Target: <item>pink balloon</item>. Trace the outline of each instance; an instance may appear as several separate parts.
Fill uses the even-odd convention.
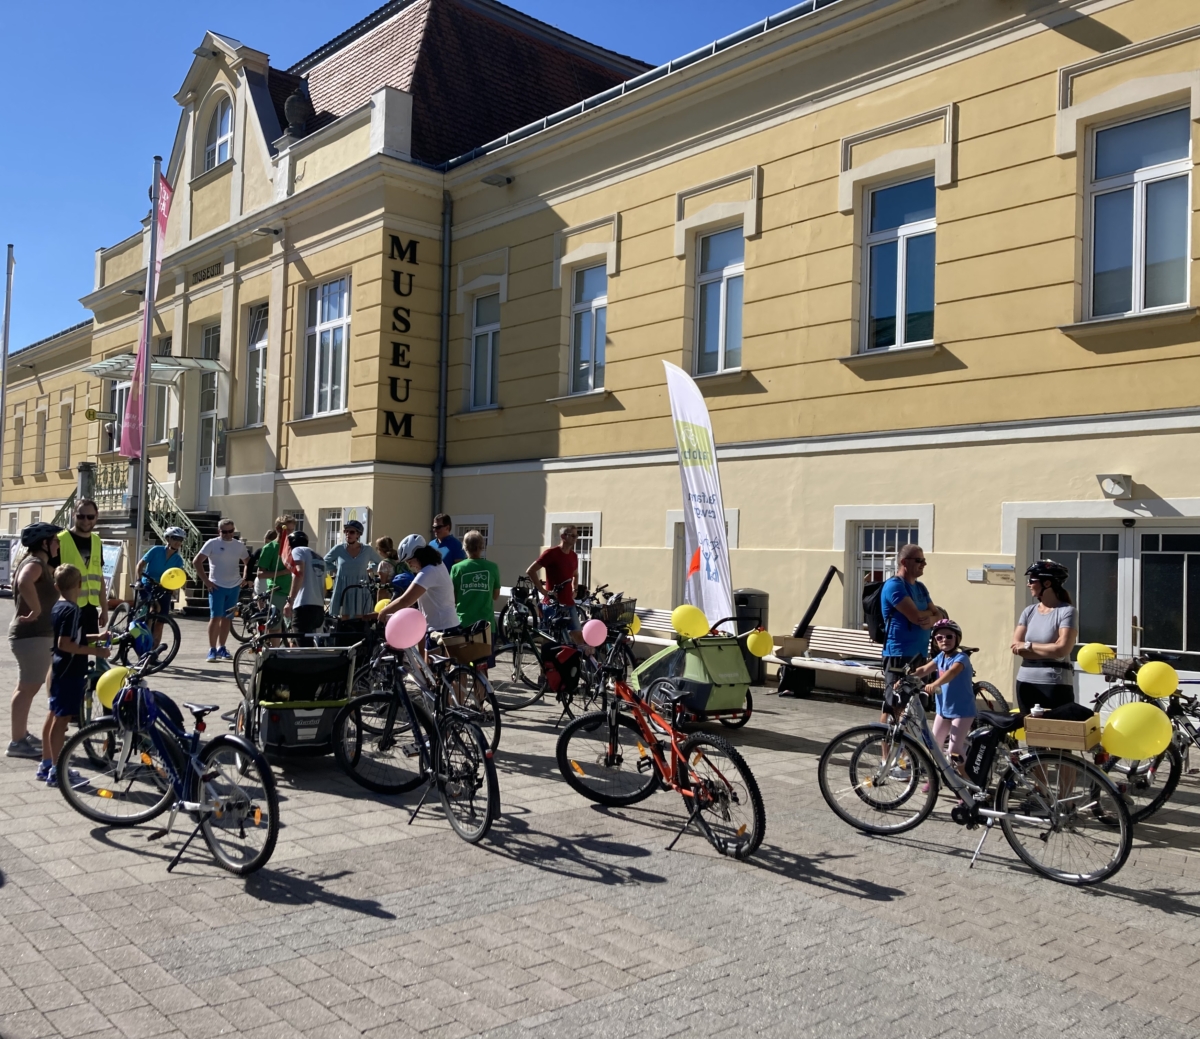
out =
[[[396,649],[409,649],[419,644],[427,630],[426,618],[418,609],[407,608],[399,611],[388,619],[385,629],[385,638],[389,646]]]
[[[601,619],[591,619],[582,626],[582,635],[585,643],[592,647],[598,647],[606,641],[608,634],[608,628]]]

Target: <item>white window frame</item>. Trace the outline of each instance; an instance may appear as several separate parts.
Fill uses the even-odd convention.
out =
[[[741,370],[742,360],[734,367],[726,367],[728,282],[738,276],[743,279],[743,323],[744,317],[745,265],[743,240],[743,260],[719,270],[700,273],[703,240],[735,229],[744,236],[742,225],[736,225],[731,227],[719,228],[697,235],[695,239],[695,267],[697,272],[694,328],[692,349],[693,357],[693,374],[702,377]],[[719,281],[721,285],[720,296],[718,365],[715,372],[699,372],[702,293],[703,286]],[[742,345],[739,349],[744,351],[744,323]]]
[[[214,108],[207,128],[203,172],[206,172],[227,161],[232,157],[233,149],[234,115],[231,99],[226,95],[221,95]],[[220,120],[222,115],[227,109],[229,118],[228,129],[223,135],[220,130]]]
[[[907,240],[937,231],[937,216],[877,232],[869,232],[872,198],[875,193],[906,184],[926,180],[934,181],[936,199],[937,177],[932,171],[915,176],[910,173],[900,178],[872,184],[864,189],[862,269],[861,318],[860,352],[873,354],[908,347],[932,345],[937,337],[909,342],[905,337],[907,318],[905,305],[907,273]],[[872,247],[893,240],[897,242],[896,335],[894,344],[887,347],[873,347],[870,343],[870,319],[871,279],[870,260]],[[935,285],[936,281],[936,249],[935,245]]]
[[[13,461],[13,477],[19,477],[23,476],[23,464],[25,417],[22,413],[14,416]]]
[[[45,474],[48,419],[48,412],[43,408],[39,408],[35,414],[35,433],[34,474]]]
[[[250,306],[247,315],[247,327],[248,331],[245,421],[245,426],[261,426],[265,421],[267,357],[270,314],[269,303],[264,302]],[[258,389],[255,393],[256,375]],[[256,338],[255,331],[260,332]]]
[[[453,522],[454,534],[461,542],[464,535],[471,530],[478,530],[484,535],[485,543],[485,553],[488,546],[494,541],[495,529],[495,519],[494,514],[457,515]]]
[[[151,382],[151,423],[149,444],[161,444],[167,442],[169,433],[168,423],[169,413],[169,386],[162,384],[158,384]],[[174,337],[169,335],[158,338],[155,349],[155,356],[171,356]]]
[[[480,293],[471,300],[472,331],[470,345],[470,365],[468,394],[470,410],[482,410],[498,407],[498,381],[497,376],[500,321],[483,325],[476,324],[477,306],[479,301],[495,295],[497,299],[497,305],[501,304],[501,295],[498,291],[493,293]],[[483,401],[475,397],[476,378],[476,340],[481,336],[488,336],[486,384],[487,388],[487,397]]]
[[[119,451],[121,444],[122,426],[131,391],[131,382],[127,380],[122,382],[112,381],[109,386],[109,410],[118,416],[110,423],[112,431],[108,438],[108,452],[114,452]]]
[[[918,520],[889,518],[857,521],[853,526],[854,536],[851,552],[853,560],[853,577],[849,608],[852,628],[861,628],[864,621],[862,605],[863,590],[868,570],[873,574],[881,569],[884,581],[896,575],[899,549],[908,543],[920,544]],[[864,551],[863,546],[863,536],[869,530],[896,531],[892,549]],[[907,531],[909,536],[901,540],[900,535],[901,531]],[[872,557],[870,565],[866,560],[867,556]]]
[[[39,508],[33,508],[30,513],[30,525],[41,522],[41,514],[42,510]]]
[[[352,284],[350,275],[346,274],[309,287],[306,291],[304,312],[306,325],[303,344],[304,358],[304,387],[299,400],[302,417],[313,417],[343,413],[347,410],[349,360],[351,337]],[[328,331],[331,335],[336,328],[343,328],[342,356],[339,398],[335,407],[330,393],[330,406],[323,409],[319,407],[320,390],[319,341],[322,333]],[[320,307],[320,293],[341,282],[345,283],[345,304],[343,316],[332,320],[322,321],[318,320],[312,325],[307,325],[313,298]],[[313,341],[311,355],[309,345],[310,337]]]
[[[71,469],[71,454],[73,427],[73,406],[69,403],[62,403],[60,409],[59,471]]]
[[[322,533],[323,550],[319,553],[324,556],[342,541],[343,521],[343,510],[340,507],[320,510],[320,528]]]
[[[564,527],[575,526],[580,532],[582,541],[582,528],[586,527],[590,528],[590,543],[585,546],[583,552],[577,541],[576,553],[579,558],[579,570],[576,580],[577,585],[585,583],[584,578],[586,574],[590,588],[592,553],[601,546],[602,524],[602,512],[589,512],[585,513],[547,513],[544,531],[544,538],[546,546],[555,547],[559,545],[559,533]]]
[[[569,333],[570,347],[568,357],[568,395],[575,396],[604,390],[604,384],[596,385],[596,332],[598,310],[605,310],[605,326],[607,339],[607,314],[608,298],[607,293],[608,267],[606,263],[578,266],[571,270]],[[592,347],[587,389],[575,390],[574,379],[576,368],[575,358],[578,346],[575,333],[576,315],[591,311]],[[605,271],[605,294],[583,303],[575,303],[577,279],[581,278],[588,270],[600,269]],[[607,369],[607,352],[605,365]]]
[[[18,510],[9,510],[8,515],[8,536],[17,536],[19,533],[19,514]]]
[[[1094,176],[1097,153],[1096,136],[1101,132],[1179,110],[1189,111],[1187,106],[1174,105],[1145,111],[1132,118],[1127,116],[1117,120],[1094,125],[1088,130],[1087,175],[1085,198],[1086,241],[1085,312],[1088,320],[1112,320],[1144,313],[1160,313],[1189,307],[1190,297],[1192,169],[1193,163],[1190,144],[1187,157],[1096,181]],[[1148,308],[1143,305],[1145,284],[1146,191],[1149,184],[1182,176],[1187,176],[1187,245],[1185,249],[1185,286],[1187,290],[1183,302]],[[1095,201],[1100,196],[1132,187],[1133,193],[1132,310],[1122,313],[1094,314]]]

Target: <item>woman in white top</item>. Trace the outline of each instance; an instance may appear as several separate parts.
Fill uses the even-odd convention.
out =
[[[424,614],[430,630],[443,632],[459,626],[452,581],[439,552],[428,545],[420,535],[411,535],[403,540],[398,550],[399,557],[417,575],[401,596],[390,603],[380,613],[380,620],[385,621],[390,615],[405,607],[416,606]]]

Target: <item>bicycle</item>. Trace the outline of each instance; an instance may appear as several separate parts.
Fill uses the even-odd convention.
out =
[[[111,610],[108,627],[114,649],[112,657],[123,666],[130,666],[131,655],[135,664],[151,654],[144,647],[149,639],[151,649],[163,648],[163,652],[154,654],[155,664],[152,673],[163,670],[172,663],[180,648],[181,635],[177,622],[169,613],[159,611],[153,586],[140,582],[135,586],[133,604],[122,602]],[[154,625],[162,625],[157,640],[153,635]]]
[[[669,851],[694,823],[718,853],[745,860],[759,847],[765,832],[765,808],[755,779],[739,752],[721,736],[705,733],[684,734],[679,730],[680,700],[687,695],[666,678],[658,679],[638,695],[615,673],[620,664],[604,665],[613,669],[613,695],[605,710],[584,714],[568,723],[557,741],[556,758],[560,771],[572,789],[591,800],[610,807],[630,806],[647,798],[660,787],[680,793],[689,816],[668,847]]]
[[[423,672],[423,663],[414,648],[400,654],[382,645],[372,659],[372,691],[354,698],[336,715],[333,728],[334,755],[340,766],[355,781],[371,791],[388,794],[409,792],[425,781],[427,788],[407,821],[410,826],[431,790],[436,788],[448,821],[457,834],[469,843],[481,841],[500,812],[499,783],[492,750],[469,712],[418,681],[421,697],[416,702],[408,696],[404,676]]]
[[[264,757],[244,738],[227,732],[201,744],[206,715],[219,709],[217,705],[184,702],[194,721],[194,731],[187,733],[180,708],[165,695],[148,690],[145,679],[150,667],[133,667],[114,703],[113,713],[81,728],[67,740],[58,760],[60,790],[69,804],[86,818],[104,825],[124,827],[146,822],[170,809],[167,825],[148,836],[149,841],[168,836],[180,811],[197,824],[166,868],[171,872],[198,833],[202,835],[218,866],[243,877],[261,868],[272,856],[278,836],[278,799],[273,775]]]
[[[230,634],[237,642],[245,644],[259,631],[261,624],[268,616],[272,608],[272,593],[262,592],[253,595],[249,601],[236,603],[232,610],[230,625]],[[279,611],[275,607],[277,616]]]
[[[818,782],[827,805],[845,822],[870,835],[895,835],[916,827],[932,813],[942,780],[960,800],[951,813],[953,822],[971,829],[986,825],[971,861],[972,868],[997,821],[1014,852],[1031,868],[1053,880],[1074,885],[1094,884],[1109,878],[1124,865],[1132,846],[1132,820],[1123,798],[1107,774],[1092,763],[1065,752],[1030,749],[1025,754],[999,747],[1000,741],[1022,724],[1020,715],[984,713],[983,724],[968,736],[964,779],[933,739],[925,709],[922,681],[906,673],[895,685],[900,718],[892,724],[868,724],[849,729],[830,740],[818,763]]]
[[[496,656],[498,663],[502,657],[511,669],[511,681],[496,683],[498,701],[503,712],[519,710],[537,703],[544,696],[545,688],[540,682],[541,671],[536,639],[538,622],[533,581],[526,575],[522,575],[511,589],[509,600],[502,609],[497,620],[496,645]]]

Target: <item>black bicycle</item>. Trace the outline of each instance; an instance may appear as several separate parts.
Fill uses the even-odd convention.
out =
[[[156,587],[140,582],[135,586],[134,603],[119,603],[110,613],[108,627],[113,651],[110,657],[124,666],[136,666],[146,675],[163,670],[172,663],[180,648],[181,636],[177,622],[167,611],[160,611]]]

